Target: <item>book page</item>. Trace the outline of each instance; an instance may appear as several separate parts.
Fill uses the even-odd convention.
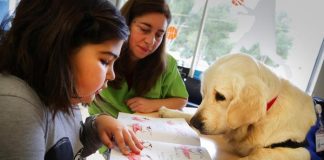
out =
[[[144,149],[140,152],[142,153],[138,154],[132,153],[128,155],[124,155],[119,151],[118,147],[115,147],[115,149],[111,150],[110,156],[109,160],[211,160],[210,156],[206,149],[198,146],[175,144],[161,142],[151,141],[143,141]]]
[[[166,142],[170,143],[183,144],[200,146],[200,140],[197,132],[192,129],[184,119],[180,118],[156,118],[145,116],[133,114],[124,113],[120,112],[118,116],[118,120],[122,123],[130,128],[137,136],[139,138],[143,140],[158,141]]]

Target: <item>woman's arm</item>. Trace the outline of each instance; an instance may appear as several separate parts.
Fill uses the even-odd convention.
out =
[[[186,106],[187,100],[188,99],[182,98],[174,98],[156,99],[149,99],[141,97],[136,97],[129,99],[126,103],[134,112],[147,113],[158,111],[160,107],[164,106],[170,109],[181,109]]]

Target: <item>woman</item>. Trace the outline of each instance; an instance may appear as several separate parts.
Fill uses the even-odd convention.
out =
[[[89,103],[93,100],[95,95],[104,85],[106,81],[114,79],[113,65],[120,52],[124,40],[128,37],[129,31],[124,19],[112,4],[105,0],[55,0],[39,1],[21,0],[17,8],[9,30],[5,31],[5,23],[1,26],[0,39],[0,129],[0,159],[11,159],[38,160],[43,159],[68,160],[85,157],[96,151],[103,143],[110,148],[113,147],[112,137],[125,155],[131,151],[138,154],[143,147],[132,131],[123,126],[112,117],[102,114],[88,117],[83,125],[82,123],[81,114],[77,103]]]
[[[128,0],[122,8],[121,12],[130,28],[130,36],[128,40],[123,46],[120,57],[115,64],[116,80],[109,82],[109,87],[101,92],[100,94],[90,106],[89,111],[90,114],[101,113],[107,113],[116,117],[120,111],[130,113],[136,112],[147,113],[156,111],[162,106],[172,109],[180,109],[184,107],[187,102],[188,94],[177,68],[176,60],[171,56],[166,54],[165,49],[165,34],[168,26],[171,20],[171,15],[167,3],[163,0]]]

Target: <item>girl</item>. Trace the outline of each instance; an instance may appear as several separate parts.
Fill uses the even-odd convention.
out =
[[[5,23],[3,23],[0,35],[0,135],[0,159],[11,159],[38,160],[43,159],[68,160],[85,157],[96,151],[102,143],[109,147],[113,147],[112,137],[123,153],[127,154],[132,151],[138,154],[143,147],[132,131],[130,131],[120,124],[114,118],[104,114],[96,115],[87,118],[84,124],[81,123],[81,114],[77,103],[90,103],[107,81],[114,79],[113,65],[120,53],[121,47],[129,32],[123,17],[108,0],[21,0],[17,8],[9,30],[5,31]]]

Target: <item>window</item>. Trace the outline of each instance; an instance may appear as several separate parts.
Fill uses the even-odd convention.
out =
[[[172,13],[172,21],[170,27],[175,28],[175,36],[171,37],[168,37],[167,46],[168,52],[175,57],[178,61],[178,65],[183,67],[190,68],[196,68],[196,77],[199,77],[199,73],[207,68],[209,65],[203,60],[200,61],[201,56],[198,55],[204,51],[199,51],[198,54],[195,54],[196,50],[199,49],[198,45],[199,42],[203,42],[198,40],[201,35],[204,23],[204,10],[206,6],[207,1],[203,0],[169,0],[170,9]],[[199,61],[202,62],[198,65],[194,64],[194,59],[195,62]],[[193,57],[196,55],[196,58]]]
[[[1,22],[3,18],[9,14],[7,13],[11,14],[14,10],[17,4],[18,4],[18,0],[0,0],[0,20]]]
[[[0,0],[0,19],[1,21],[6,14],[7,14],[9,6],[8,5],[8,1],[6,0]]]
[[[114,3],[117,8],[121,8],[124,3],[126,3],[127,0],[109,0],[113,3],[113,5]]]
[[[262,61],[269,66],[272,70],[290,81],[302,90],[306,90],[319,52],[322,40],[324,36],[324,24],[321,17],[324,13],[322,7],[324,4],[324,0],[315,0],[311,1],[303,0],[299,1],[291,0],[279,1],[281,0],[245,0],[243,5],[236,6],[232,4],[232,0],[168,0],[172,14],[172,20],[169,30],[171,34],[168,38],[167,45],[168,52],[176,58],[179,66],[183,67],[190,68],[189,76],[198,79],[203,71],[220,56],[234,52],[242,52],[247,53]],[[120,7],[128,0],[116,0],[116,4]]]
[[[199,79],[199,73],[204,71],[218,57],[233,52],[244,52],[253,56],[262,61],[279,74],[285,78],[290,80],[302,90],[306,90],[321,44],[324,34],[324,24],[321,20],[321,16],[324,12],[321,8],[324,4],[323,0],[308,1],[304,0],[299,1],[291,0],[280,1],[278,0],[245,0],[244,5],[240,6],[233,5],[231,0],[168,0],[173,17],[171,25],[177,31],[176,36],[169,37],[168,42],[168,50],[178,61],[178,65],[191,68],[191,76]]]

